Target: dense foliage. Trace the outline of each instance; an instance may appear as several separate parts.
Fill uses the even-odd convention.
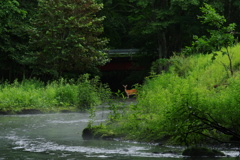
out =
[[[233,64],[235,72],[234,76],[230,78],[226,76],[225,69],[222,63],[228,63],[228,59],[226,55],[222,55],[219,51],[215,61],[211,60],[211,55],[204,55],[202,54],[186,57],[182,55],[176,55],[170,58],[171,65],[168,72],[162,74],[147,78],[145,83],[139,91],[138,99],[138,104],[127,107],[126,113],[114,119],[114,123],[107,126],[107,130],[113,131],[118,136],[122,136],[126,138],[142,141],[147,141],[172,140],[172,142],[187,145],[206,143],[210,143],[209,138],[221,142],[230,142],[235,140],[239,140],[240,136],[239,106],[240,80],[239,68],[240,58],[240,44],[230,50],[235,53]]]
[[[104,4],[104,8],[100,13],[105,16],[104,25],[105,30],[104,35],[110,39],[109,47],[116,48],[139,48],[151,55],[160,58],[169,58],[175,51],[178,52],[187,45],[190,45],[194,35],[201,36],[206,34],[205,29],[207,26],[201,26],[197,16],[201,15],[200,7],[204,6],[204,3],[207,3],[217,10],[217,12],[227,18],[227,24],[235,22],[239,26],[240,22],[237,15],[239,15],[239,0],[233,0],[229,1],[221,0],[190,0],[186,1],[180,0],[165,0],[157,1],[135,0],[123,0],[119,1],[107,0],[98,0]],[[236,30],[240,30],[238,26]],[[234,36],[238,36],[236,33]]]
[[[0,23],[0,71],[2,79],[8,79],[12,81],[17,78],[20,79],[36,77],[46,80],[62,76],[67,77],[76,77],[80,74],[88,72],[96,75],[96,65],[102,65],[108,60],[105,54],[100,52],[106,43],[106,36],[110,41],[108,48],[138,48],[142,50],[142,55],[150,57],[151,62],[159,58],[168,58],[173,55],[173,52],[180,52],[182,48],[191,44],[194,35],[200,37],[206,34],[206,28],[211,29],[206,25],[200,25],[198,17],[201,13],[200,7],[204,5],[203,2],[208,3],[222,15],[226,18],[226,24],[237,23],[236,30],[233,35],[236,39],[240,24],[238,16],[240,11],[240,5],[239,0],[233,0],[229,1],[221,0],[191,0],[187,1],[177,0],[148,1],[144,0],[122,0],[118,1],[108,0],[90,0],[84,1],[68,0],[46,0],[48,1],[36,0],[29,1],[23,0],[6,0],[1,2]]]
[[[97,66],[100,66],[106,63],[108,58],[106,54],[102,52],[108,40],[97,37],[104,31],[101,23],[104,17],[97,17],[96,13],[101,10],[102,6],[103,5],[94,3],[92,0],[85,1],[79,0],[57,0],[51,1],[39,0],[39,9],[33,20],[31,21],[32,27],[29,31],[30,33],[30,44],[34,50],[31,56],[35,58],[35,59],[32,65],[36,70],[40,70],[40,74],[45,73],[49,73],[57,77],[62,76],[64,72],[77,74],[81,73],[92,72],[97,69]]]
[[[200,18],[204,19],[201,23],[208,23],[218,29],[208,30],[211,33],[208,39],[206,35],[196,39],[191,47],[187,47],[187,51],[191,50],[195,53],[200,51],[204,52],[188,56],[182,53],[176,54],[168,60],[160,60],[159,63],[164,63],[169,65],[167,69],[159,75],[155,74],[146,78],[144,85],[139,89],[138,104],[130,106],[123,115],[115,117],[110,121],[114,121],[113,125],[106,126],[114,131],[117,136],[123,136],[131,139],[149,141],[169,140],[172,142],[187,145],[197,145],[205,142],[210,143],[209,139],[224,143],[235,142],[240,140],[239,115],[239,102],[240,68],[239,70],[240,59],[239,44],[234,46],[234,39],[231,32],[234,32],[235,24],[231,24],[227,27],[223,26],[225,20],[224,16],[220,16],[210,5],[206,4],[201,9],[204,14]],[[213,54],[204,55],[205,51]]]
[[[27,12],[19,7],[20,5],[18,1],[16,0],[7,0],[5,1],[1,1],[0,4],[1,7],[0,16],[1,17],[0,24],[0,68],[1,76],[4,78],[10,78],[8,79],[15,78],[11,76],[16,76],[20,73],[23,72],[24,66],[20,60],[27,50],[28,36],[26,32],[27,32],[28,24],[25,20],[27,16]],[[8,77],[4,76],[8,73]]]
[[[60,79],[56,81],[52,81],[46,84],[40,81],[35,79],[29,80],[25,80],[20,82],[16,80],[11,84],[7,82],[0,85],[0,112],[6,113],[11,112],[18,112],[24,110],[39,110],[42,112],[46,112],[66,110],[73,111],[88,109],[104,102],[110,97],[111,93],[109,87],[99,81],[99,77],[97,77],[90,79],[88,74],[84,74],[86,75],[81,76],[77,81],[73,80]]]
[[[34,0],[30,2],[23,0],[16,0],[12,1],[8,0],[0,2],[2,9],[0,13],[1,20],[0,23],[0,31],[1,35],[0,44],[0,65],[1,75],[3,79],[8,79],[12,81],[17,78],[22,79],[36,77],[42,78],[44,80],[57,79],[60,77],[73,77],[75,78],[84,73],[95,73],[98,71],[97,67],[104,64],[109,60],[106,54],[102,52],[105,48],[107,43],[107,39],[99,37],[103,30],[102,22],[105,16],[97,16],[97,13],[102,9],[103,5],[97,3],[93,0],[81,1],[83,0],[43,0]]]

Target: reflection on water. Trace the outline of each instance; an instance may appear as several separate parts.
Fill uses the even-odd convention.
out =
[[[86,127],[89,120],[87,113],[67,113],[63,114],[50,114],[28,115],[0,116],[0,160],[9,159],[27,160],[44,159],[66,159],[70,160],[85,159],[89,160],[92,159],[102,159],[107,160],[114,159],[125,160],[129,159],[136,160],[142,160],[147,158],[149,160],[160,159],[164,160],[189,159],[181,156],[182,148],[172,147],[162,147],[154,145],[143,144],[139,143],[115,141],[91,140],[83,140],[81,136],[82,130]],[[100,124],[106,120],[107,111],[103,112],[97,112],[96,123]],[[224,152],[232,156],[236,156],[240,153],[233,151]],[[226,160],[224,159],[232,160],[236,158],[228,158],[218,158],[221,160]],[[201,160],[210,160],[208,157]]]

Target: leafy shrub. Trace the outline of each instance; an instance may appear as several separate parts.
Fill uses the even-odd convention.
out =
[[[83,75],[78,81],[78,104],[79,106],[83,106],[88,108],[92,106],[100,104],[100,103],[109,99],[111,94],[110,88],[105,83],[105,85],[101,83],[99,77],[96,77],[90,80],[88,74]]]
[[[82,75],[78,81],[62,79],[60,79],[57,81],[49,82],[45,86],[43,82],[34,79],[32,80],[25,80],[21,82],[16,80],[11,84],[7,82],[0,85],[0,111],[19,111],[25,109],[55,110],[58,110],[58,108],[75,107],[79,109],[88,108],[91,106],[97,105],[105,101],[110,98],[111,93],[108,85],[100,83],[99,78],[97,77],[90,79],[88,75]]]
[[[170,65],[175,67],[170,67],[170,70],[180,76],[184,76],[188,74],[187,73],[191,71],[194,66],[193,65],[189,59],[191,58],[188,58],[183,55],[177,56],[176,55],[174,56],[170,59],[170,63],[173,65]]]
[[[153,141],[163,140],[167,139],[174,143],[189,145],[194,145],[205,142],[209,143],[213,141],[213,139],[224,142],[227,142],[231,139],[240,137],[239,117],[240,113],[239,109],[240,103],[239,99],[240,95],[240,76],[239,71],[235,71],[235,75],[229,79],[225,73],[225,69],[220,62],[229,61],[226,56],[219,54],[213,62],[211,59],[211,55],[193,55],[187,58],[186,62],[190,62],[193,66],[184,71],[184,76],[174,69],[175,68],[180,68],[173,63],[169,72],[156,75],[152,79],[147,79],[139,92],[138,99],[138,104],[130,106],[124,115],[118,118],[117,124],[108,126],[113,128],[117,135],[136,140]],[[236,58],[233,62],[233,64],[239,63],[238,59],[240,52],[235,53]],[[235,50],[239,50],[240,46],[239,45],[232,49]],[[215,88],[215,84],[219,84],[219,87]],[[175,61],[177,57],[173,57]]]

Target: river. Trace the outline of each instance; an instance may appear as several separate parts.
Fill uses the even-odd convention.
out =
[[[47,159],[52,160],[89,160],[94,159],[111,160],[115,159],[120,160],[157,160],[182,160],[191,159],[181,155],[183,148],[179,147],[163,146],[141,143],[113,140],[82,140],[82,130],[86,127],[89,120],[89,113],[59,113],[57,114],[36,114],[14,115],[0,115],[0,160],[43,160]],[[221,150],[231,158],[223,157],[218,160],[235,160],[239,152],[232,150]],[[97,111],[95,123],[100,124],[106,120],[107,111]],[[201,160],[211,160],[211,158],[201,158]],[[194,160],[198,160],[195,157]]]

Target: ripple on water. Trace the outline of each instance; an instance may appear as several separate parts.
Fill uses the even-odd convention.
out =
[[[181,155],[169,154],[154,154],[148,151],[149,148],[142,146],[132,146],[128,145],[126,146],[122,146],[122,148],[115,148],[111,149],[102,147],[98,147],[90,146],[89,147],[83,146],[77,146],[61,145],[54,142],[48,141],[46,139],[42,138],[30,139],[26,137],[21,137],[14,134],[13,134],[6,137],[4,138],[11,140],[14,147],[11,149],[17,150],[22,149],[20,150],[31,152],[51,152],[60,151],[65,154],[62,155],[67,157],[69,152],[76,152],[85,154],[86,157],[98,157],[100,158],[111,157],[115,155],[129,156],[144,157],[173,157],[177,158],[182,157]]]
[[[238,152],[240,151],[221,151],[226,155],[227,155],[231,157],[238,157],[240,153]]]
[[[57,123],[61,124],[65,124],[69,123],[69,124],[82,122],[86,123],[90,121],[90,119],[82,119],[80,120],[74,120],[70,121],[58,120],[49,120],[49,123],[52,123],[57,124]],[[104,119],[100,120],[96,120],[93,122],[103,122],[107,120],[108,119]]]

